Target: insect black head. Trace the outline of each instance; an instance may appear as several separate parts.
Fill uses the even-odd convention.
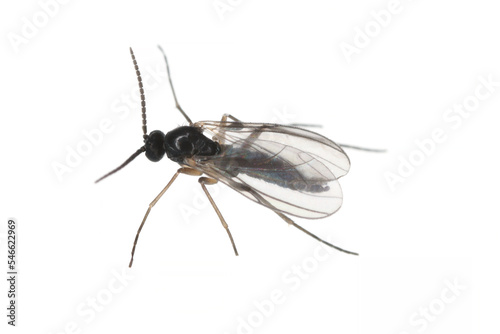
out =
[[[158,130],[156,130],[151,132],[145,141],[145,152],[146,156],[150,161],[157,162],[162,159],[165,153],[164,142],[165,138],[165,134]]]
[[[220,145],[206,137],[202,134],[201,129],[190,126],[181,126],[169,132],[165,136],[165,150],[168,158],[178,163],[182,162],[184,158],[188,158],[195,155],[202,156],[211,156],[220,152]]]

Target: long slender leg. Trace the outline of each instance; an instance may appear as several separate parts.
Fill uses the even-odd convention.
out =
[[[228,118],[232,120],[237,123],[238,123],[242,124],[238,127],[242,127],[243,126],[241,121],[233,116],[227,113],[223,115],[221,119],[221,128],[220,126],[219,136],[217,137],[212,138],[213,140],[218,139],[218,141],[220,145],[224,145],[225,131],[227,126],[224,125],[224,123],[226,123]]]
[[[328,242],[320,238],[302,227],[286,216],[282,213],[277,211],[274,212],[277,214],[281,217],[284,221],[293,226],[317,240],[339,251],[349,254],[356,255],[360,255],[357,253],[353,252],[343,249]]]
[[[281,217],[284,221],[317,240],[339,251],[349,254],[356,255],[360,254],[353,252],[343,249],[328,242],[320,238],[297,224],[291,219],[282,213],[276,210],[273,210],[277,215]],[[273,208],[272,204],[271,204],[265,199],[260,195],[251,189],[247,189],[247,191],[251,192],[254,197],[260,202],[270,208]]]
[[[238,252],[235,245],[234,241],[228,226],[226,222],[211,196],[208,191],[206,187],[207,184],[210,185],[216,184],[218,181],[215,179],[204,177],[202,177],[198,180],[201,185],[202,188],[209,200],[212,206],[216,212],[223,226],[226,230],[230,239],[234,251],[236,256],[238,256]]]
[[[221,121],[222,123],[226,122],[228,118],[234,120],[232,121],[243,123],[240,120],[231,115],[226,113],[226,114],[223,115]]]
[[[178,102],[176,95],[171,78],[168,62],[166,55],[164,51],[160,45],[158,45],[158,47],[162,53],[166,64],[167,72],[170,85],[174,98],[176,104],[176,108],[178,109],[188,122],[191,125],[193,125],[193,122],[191,120],[183,110]]]
[[[245,149],[251,146],[264,130],[267,126],[263,126],[257,128],[249,135],[247,140],[242,147],[242,149]],[[233,120],[235,125],[233,126],[234,128],[241,127],[242,129],[243,125],[243,124],[240,120],[229,114],[224,114],[221,120],[221,123],[226,123],[228,118]],[[225,144],[223,139],[224,137],[225,127],[221,126],[222,131],[220,132],[220,136],[222,139],[220,142],[221,145]],[[237,124],[240,123],[238,127],[236,124]]]
[[[368,148],[356,146],[346,144],[336,143],[343,148],[354,149],[363,151],[379,153],[383,153],[387,151],[388,150],[382,149],[378,149]]]
[[[363,151],[372,152],[382,153],[387,151],[384,149],[378,149],[368,148],[346,144],[336,143],[340,146],[344,148],[354,149]],[[289,126],[302,127],[307,127],[322,128],[322,124],[316,124],[294,123],[290,123]],[[226,122],[228,118],[233,120],[236,122],[242,123],[240,120],[229,114],[224,114],[221,120],[221,124],[222,123]],[[257,139],[260,134],[263,131],[260,129],[256,129],[249,138],[252,138]]]
[[[310,127],[320,128],[324,127],[320,124],[316,124],[300,123],[288,123],[290,124],[285,124],[289,126],[302,127]],[[221,120],[222,123],[226,122],[228,118],[231,119],[236,122],[241,122],[240,120],[231,115],[226,113],[227,114],[224,114]]]
[[[131,259],[129,265],[131,268],[133,261],[136,246],[138,241],[139,235],[152,208],[159,200],[168,189],[175,180],[180,173],[184,174],[198,176],[202,174],[202,173],[194,169],[183,167],[184,168],[179,168],[169,182],[164,188],[149,205],[148,209],[137,232],[134,242],[131,254]]]
[[[257,140],[260,135],[267,127],[268,126],[264,125],[255,129],[248,137],[248,138],[244,144],[241,148],[246,149],[252,146],[255,141],[256,140]],[[231,128],[243,128],[243,124],[240,120],[229,114],[224,114],[221,120],[221,123],[226,123],[228,118],[233,120]],[[227,126],[220,126],[221,130],[219,133],[219,137],[222,139],[219,139],[219,142],[222,146],[224,143],[224,135],[226,127]],[[238,124],[239,122],[239,125],[235,125]]]
[[[321,128],[324,126],[320,124],[316,124],[300,123],[288,123],[287,125],[295,127],[304,127],[317,128]]]

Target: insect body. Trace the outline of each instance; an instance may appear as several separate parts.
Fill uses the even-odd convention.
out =
[[[219,181],[252,200],[272,210],[288,223],[321,242],[340,251],[354,255],[358,254],[335,246],[311,233],[295,223],[286,214],[308,219],[323,218],[336,212],[342,206],[342,192],[338,179],[348,172],[351,163],[341,146],[321,135],[298,127],[263,123],[245,123],[230,115],[224,115],[220,121],[204,121],[193,123],[179,105],[171,79],[167,58],[160,46],[165,60],[170,84],[177,108],[188,121],[189,126],[181,126],[165,134],[157,129],[147,134],[145,99],[141,76],[132,49],[130,50],[138,78],[142,104],[143,131],[144,145],[120,166],[97,180],[98,182],[121,169],[143,152],[150,161],[157,162],[165,156],[181,165],[170,181],[151,203],[137,232],[132,251],[132,255],[129,266],[132,266],[133,258],[139,235],[152,208],[172,184],[179,174],[200,176],[199,183],[217,214],[230,239],[234,252],[238,255],[236,247],[228,226],[206,187]]]

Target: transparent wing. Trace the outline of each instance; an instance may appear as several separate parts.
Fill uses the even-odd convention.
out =
[[[194,156],[196,167],[208,175],[219,180],[252,200],[273,210],[309,219],[326,217],[337,211],[342,206],[342,192],[338,179],[349,171],[350,164],[349,159],[341,147],[325,137],[313,132],[296,127],[259,123],[223,122],[206,121],[193,124],[203,129],[205,135],[221,144],[222,152],[214,156]]]

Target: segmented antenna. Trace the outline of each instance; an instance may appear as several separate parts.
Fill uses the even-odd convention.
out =
[[[176,104],[176,108],[178,109],[192,127],[193,123],[191,120],[183,110],[178,102],[173,85],[171,78],[168,62],[166,55],[164,51],[160,45],[158,45],[159,50],[162,52],[166,65],[168,77],[171,88],[174,98]]]
[[[130,46],[130,51],[133,62],[135,69],[139,85],[140,95],[141,99],[142,115],[142,125],[144,143],[148,139],[147,128],[146,111],[146,107],[144,91],[142,82],[142,78],[140,72],[135,56],[131,47]],[[142,153],[146,151],[145,146],[142,146],[123,163],[118,167],[103,176],[94,182],[97,183],[120,170]]]
[[[128,164],[138,156],[142,153],[146,151],[145,146],[143,146],[139,149],[133,154],[123,163],[118,167],[106,174],[94,182],[97,183],[120,170]]]
[[[144,91],[142,82],[142,78],[140,72],[135,56],[131,47],[130,46],[130,51],[133,62],[135,69],[139,85],[140,95],[141,99],[142,115],[142,124],[143,136],[145,142],[148,137],[147,132],[146,106]]]

